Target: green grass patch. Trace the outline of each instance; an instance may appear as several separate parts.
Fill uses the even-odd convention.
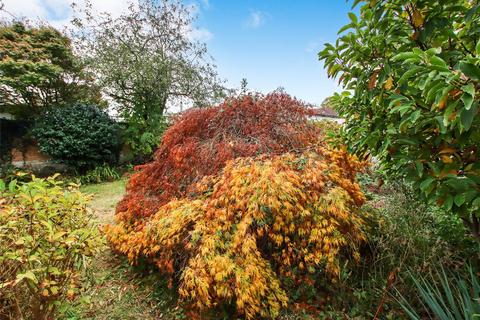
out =
[[[95,210],[100,224],[112,223],[114,215],[116,204],[120,201],[124,194],[127,181],[124,179],[115,181],[97,184],[92,184],[83,186],[79,189],[84,193],[91,194],[93,197],[90,206]]]

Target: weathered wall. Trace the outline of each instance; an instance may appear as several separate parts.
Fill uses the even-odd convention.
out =
[[[11,161],[12,165],[18,168],[23,168],[34,172],[41,176],[47,176],[60,171],[60,172],[65,170],[67,166],[53,162],[49,156],[45,154],[40,151],[38,146],[34,141],[24,146],[20,146],[19,144],[14,144],[14,146],[11,150]]]

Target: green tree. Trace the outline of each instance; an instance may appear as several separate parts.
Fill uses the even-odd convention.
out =
[[[42,25],[37,27],[32,26],[25,22],[0,22],[0,112],[8,112],[25,119],[31,119],[38,115],[46,109],[55,106],[60,106],[75,102],[101,102],[100,90],[93,83],[92,79],[84,70],[81,64],[73,53],[71,43],[68,37],[52,27]]]
[[[344,132],[353,152],[365,155],[370,153],[378,158],[388,172],[405,176],[431,201],[459,215],[476,238],[480,239],[479,209],[480,205],[480,125],[478,93],[480,89],[480,44],[479,40],[480,20],[480,1],[460,0],[365,1],[356,0],[353,7],[363,2],[358,15],[349,12],[350,22],[339,31],[340,36],[334,45],[328,43],[319,56],[324,62],[330,76],[338,78],[346,91],[335,96],[334,100],[340,113],[347,121]]]
[[[76,17],[73,22],[76,27],[73,31],[78,42],[80,51],[84,53],[90,67],[98,76],[106,95],[112,99],[118,114],[128,122],[127,140],[135,150],[148,154],[160,143],[160,135],[165,127],[164,114],[169,104],[180,104],[186,101],[192,102],[196,105],[205,105],[223,91],[218,83],[215,68],[207,52],[205,44],[195,40],[192,25],[194,21],[191,8],[176,0],[143,0],[131,2],[128,10],[118,17],[113,17],[109,14],[96,14],[88,1],[86,7],[76,6]]]

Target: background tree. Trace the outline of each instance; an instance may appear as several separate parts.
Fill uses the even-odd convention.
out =
[[[69,38],[54,28],[42,25],[35,27],[30,25],[26,22],[4,22],[0,22],[0,111],[8,112],[23,118],[30,119],[41,113],[44,109],[54,106],[60,106],[75,102],[101,102],[100,90],[94,85],[92,79],[84,70],[82,65],[73,53]]]
[[[164,128],[164,114],[168,105],[186,99],[197,105],[204,105],[221,92],[221,88],[217,83],[215,68],[208,55],[205,44],[194,39],[192,35],[192,24],[194,20],[191,7],[187,7],[177,0],[159,0],[131,1],[128,11],[115,18],[107,13],[98,15],[93,12],[89,1],[85,7],[75,6],[77,14],[73,24],[78,28],[74,32],[78,41],[80,51],[85,55],[90,66],[98,76],[100,84],[105,87],[105,92],[114,102],[119,115],[129,123],[130,127],[127,133],[127,140],[135,150],[148,154],[160,143],[159,137]]]
[[[341,35],[335,45],[328,44],[318,56],[324,61],[330,76],[337,77],[347,91],[335,97],[339,112],[348,121],[344,131],[352,150],[361,154],[371,154],[377,157],[388,172],[407,176],[429,200],[459,215],[476,238],[480,239],[479,209],[480,205],[480,163],[479,159],[480,127],[478,92],[480,88],[480,44],[479,40],[480,20],[480,1],[463,0],[441,1],[426,0],[400,1],[358,1],[354,4],[365,2],[360,9],[360,19],[353,13],[349,14],[351,22],[340,30]]]

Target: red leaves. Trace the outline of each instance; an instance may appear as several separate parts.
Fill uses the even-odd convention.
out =
[[[228,100],[215,107],[191,109],[178,116],[174,124],[165,133],[160,146],[156,152],[154,161],[138,168],[138,172],[132,176],[127,189],[127,194],[117,207],[117,212],[128,212],[130,217],[150,216],[162,205],[174,198],[185,196],[196,182],[200,181],[202,177],[218,173],[224,166],[227,160],[239,157],[255,156],[259,154],[280,154],[288,151],[298,152],[318,142],[319,129],[307,120],[312,110],[305,107],[303,103],[283,93],[273,93],[268,95],[249,95]]]

